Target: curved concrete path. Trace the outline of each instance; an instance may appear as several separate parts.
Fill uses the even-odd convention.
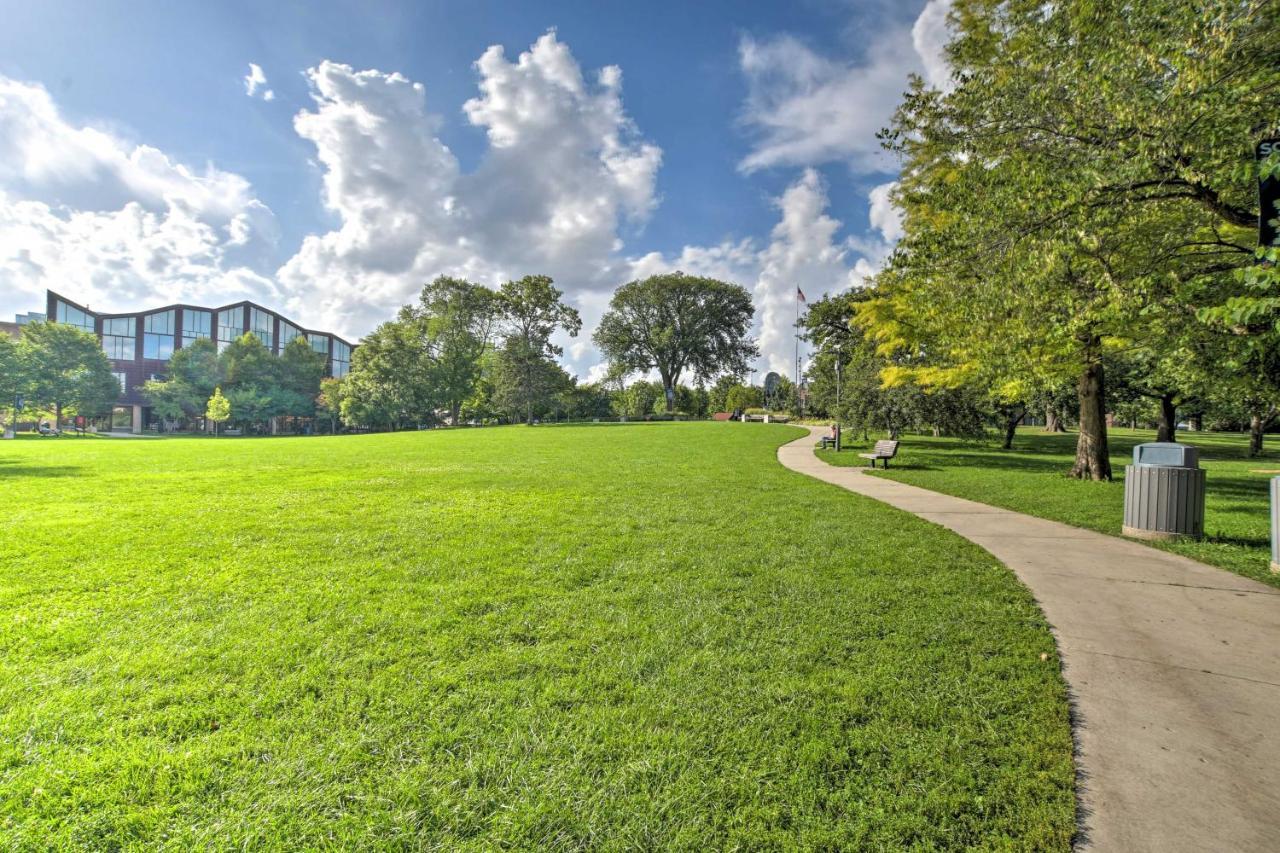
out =
[[[1102,851],[1280,851],[1280,590],[1135,542],[1092,532],[865,474],[866,469],[830,466],[814,456],[815,433],[780,447],[777,458],[788,468],[903,509],[949,529],[978,544],[1009,566],[1033,593],[1054,631],[1072,698],[1080,801],[1080,846]]]

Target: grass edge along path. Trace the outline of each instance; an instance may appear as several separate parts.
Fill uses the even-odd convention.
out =
[[[0,847],[69,849],[399,847],[959,849],[963,847],[1067,849],[1074,830],[1074,774],[1066,694],[1050,632],[1027,590],[985,551],[926,522],[781,468],[775,449],[798,433],[791,427],[730,424],[663,424],[601,427],[513,428],[329,438],[131,442],[19,442],[0,450],[0,478],[12,501],[0,572]]]
[[[1120,537],[1123,515],[1124,468],[1131,463],[1134,444],[1154,440],[1152,432],[1114,428],[1108,432],[1114,478],[1110,483],[1075,480],[1064,475],[1074,453],[1076,434],[1046,434],[1036,427],[1019,430],[1012,450],[1003,450],[995,438],[984,442],[903,433],[897,458],[874,475],[955,496]],[[1280,468],[1274,449],[1262,458],[1248,458],[1244,438],[1237,434],[1179,432],[1178,440],[1201,447],[1200,466],[1206,469],[1205,541],[1142,541],[1147,544],[1280,588],[1280,574],[1270,572],[1269,475],[1257,472]],[[826,463],[845,466],[864,466],[869,463],[856,455],[874,443],[847,439],[841,452],[814,450]]]

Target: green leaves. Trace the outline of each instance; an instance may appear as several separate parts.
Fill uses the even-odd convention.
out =
[[[690,372],[697,380],[708,380],[720,375],[745,375],[748,362],[759,353],[754,343],[747,336],[754,310],[748,291],[736,284],[674,272],[627,283],[617,290],[593,338],[614,369],[622,375],[639,371],[657,370],[665,388],[674,389],[683,375]]]

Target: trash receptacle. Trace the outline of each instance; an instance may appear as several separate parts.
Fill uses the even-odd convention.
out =
[[[1198,448],[1174,442],[1153,442],[1135,446],[1133,464],[1126,467],[1123,533],[1128,536],[1155,540],[1202,539],[1204,525],[1205,471],[1198,466]]]

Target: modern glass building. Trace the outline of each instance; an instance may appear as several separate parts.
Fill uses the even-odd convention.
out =
[[[343,377],[349,372],[353,344],[331,333],[305,329],[282,315],[251,302],[243,301],[220,307],[207,307],[177,304],[132,313],[107,313],[95,312],[52,291],[47,291],[47,316],[49,320],[71,325],[97,335],[121,385],[121,394],[112,418],[113,427],[141,431],[150,419],[149,407],[140,389],[145,380],[164,377],[168,361],[174,352],[201,338],[213,339],[220,351],[247,332],[254,334],[269,349],[278,355],[295,337],[304,336],[314,350],[326,355],[326,376]]]

